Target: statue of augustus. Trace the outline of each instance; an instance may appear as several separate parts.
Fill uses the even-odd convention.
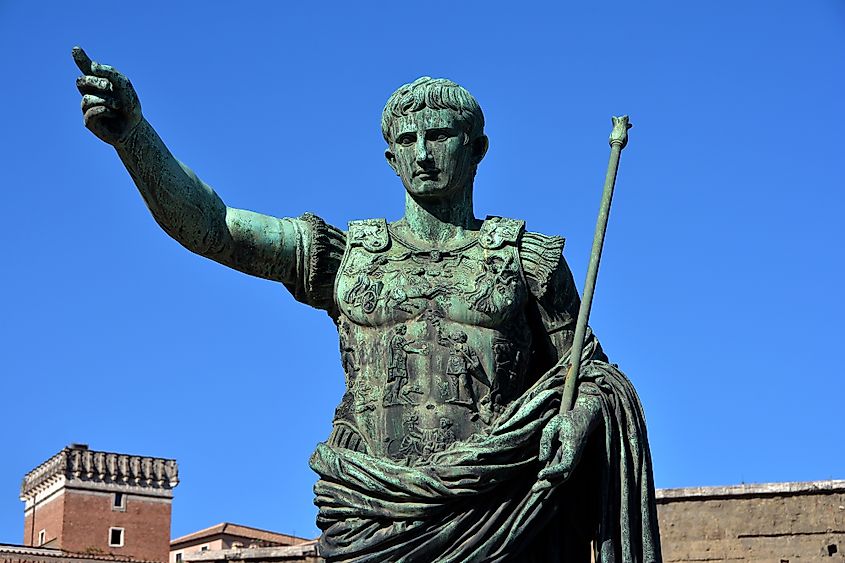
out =
[[[405,215],[393,224],[377,219],[354,220],[344,231],[309,213],[297,218],[278,218],[228,207],[215,191],[175,158],[146,119],[130,81],[112,67],[93,62],[77,47],[73,56],[83,75],[77,79],[86,128],[116,150],[159,226],[189,250],[240,271],[282,283],[296,300],[327,312],[337,325],[347,389],[335,412],[332,433],[314,452],[310,465],[320,477],[315,487],[321,554],[328,562],[548,562],[591,561],[612,562],[661,561],[651,463],[641,405],[630,382],[608,359],[591,332],[585,341],[574,409],[560,414],[559,407],[580,299],[562,252],[565,239],[527,231],[524,221],[502,217],[475,218],[472,198],[475,173],[488,147],[481,107],[468,91],[449,80],[424,77],[399,88],[387,101],[381,120],[387,162],[405,186]]]

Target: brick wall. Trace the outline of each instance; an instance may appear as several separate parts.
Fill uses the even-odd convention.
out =
[[[38,545],[39,532],[45,529],[45,545],[54,545],[63,534],[63,515],[65,499],[64,494],[60,492],[45,502],[40,502],[35,509],[25,516],[24,523],[24,544],[31,545]],[[34,513],[35,520],[34,525],[32,519]]]
[[[127,495],[125,501],[125,511],[112,511],[113,498],[111,494],[94,492],[84,492],[67,490],[65,494],[64,513],[64,527],[61,546],[64,551],[79,552],[98,551],[102,553],[111,553],[119,556],[154,561],[168,562],[170,535],[171,507],[170,502],[133,495]],[[125,528],[123,547],[109,547],[109,531],[111,527]]]

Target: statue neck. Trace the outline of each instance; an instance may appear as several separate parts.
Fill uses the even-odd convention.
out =
[[[401,222],[410,234],[422,242],[439,243],[450,241],[458,242],[466,236],[466,231],[477,230],[482,222],[475,218],[473,211],[472,192],[471,184],[468,189],[463,190],[451,197],[436,200],[419,198],[415,198],[406,192],[405,216]]]

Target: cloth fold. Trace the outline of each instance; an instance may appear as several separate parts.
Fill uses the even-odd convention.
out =
[[[531,491],[542,465],[537,458],[541,432],[547,422],[558,413],[568,358],[564,358],[503,411],[488,434],[457,443],[433,456],[423,465],[408,465],[320,443],[311,459],[311,467],[321,477],[315,486],[319,526],[322,530],[320,553],[328,562],[472,562],[527,561],[526,549],[539,561],[562,561],[564,550],[556,546],[540,554],[531,542],[541,534],[550,534],[563,545],[593,544],[596,562],[646,562],[661,561],[650,455],[644,418],[638,397],[628,379],[613,365],[595,359],[584,362],[579,377],[579,393],[590,393],[601,399],[603,424],[591,437],[592,444],[575,473],[584,478],[577,484],[571,480],[541,491]],[[600,500],[600,510],[584,511],[578,500],[583,483],[594,483],[590,498]],[[579,526],[567,525],[574,515]]]

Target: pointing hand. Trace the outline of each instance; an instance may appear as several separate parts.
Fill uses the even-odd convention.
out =
[[[77,78],[77,87],[83,96],[81,104],[85,126],[101,140],[112,145],[116,145],[123,141],[142,120],[141,107],[136,93],[131,83],[126,77],[111,66],[99,64],[91,60],[82,48],[74,47],[72,51],[73,58],[83,75]]]

